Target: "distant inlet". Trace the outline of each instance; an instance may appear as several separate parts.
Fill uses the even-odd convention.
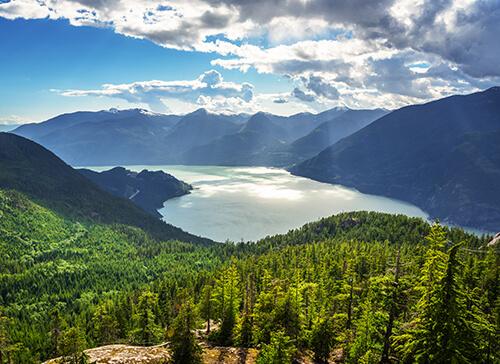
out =
[[[189,194],[166,201],[159,211],[166,221],[190,233],[210,238],[217,241],[256,241],[269,235],[284,233],[291,229],[299,228],[304,224],[320,218],[347,211],[364,210],[400,214],[427,219],[428,215],[419,208],[408,203],[383,197],[363,194],[353,189],[341,186],[322,183],[292,175],[285,170],[260,167],[181,166],[124,166],[128,169],[138,171],[145,169],[152,170],[163,170],[179,179],[198,187]]]

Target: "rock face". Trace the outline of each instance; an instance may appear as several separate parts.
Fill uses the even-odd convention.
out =
[[[111,345],[85,350],[85,352],[89,357],[88,362],[98,364],[162,364],[167,362],[170,358],[170,352],[168,348],[168,344],[162,344],[157,346],[147,347],[120,345]],[[205,363],[210,364],[254,364],[259,353],[259,350],[252,348],[209,346],[203,342],[199,344],[204,350],[203,358]],[[304,364],[313,364],[313,362],[306,354],[293,357],[293,363]],[[62,364],[59,358],[44,362],[43,364]]]
[[[498,233],[497,233],[494,237],[487,245],[487,247],[491,247],[497,245],[500,241],[500,232]]]
[[[86,350],[85,352],[89,357],[88,362],[94,362],[98,364],[158,364],[170,358],[169,350],[162,345],[151,347],[145,347],[121,345],[110,345]],[[51,359],[43,364],[60,364],[59,359]]]
[[[89,357],[88,362],[98,364],[158,364],[167,362],[170,358],[170,350],[163,343],[162,345],[150,347],[145,347],[121,345],[110,345],[86,350],[85,352]],[[202,345],[204,348],[204,362],[208,364],[222,363],[233,364],[254,364],[259,351],[255,349],[251,348],[217,347],[209,347]],[[43,364],[61,364],[58,359],[51,359]]]

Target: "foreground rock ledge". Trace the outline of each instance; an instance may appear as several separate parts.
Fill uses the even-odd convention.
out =
[[[166,363],[170,356],[170,352],[166,344],[150,347],[130,346],[121,344],[119,345],[111,345],[85,350],[85,352],[89,357],[88,362],[96,362],[96,364],[155,364]],[[208,364],[217,363],[240,364],[253,364],[259,351],[255,349],[216,347],[208,347],[202,343],[201,345],[204,349],[204,362]],[[52,359],[43,363],[45,364],[61,364],[60,359]]]

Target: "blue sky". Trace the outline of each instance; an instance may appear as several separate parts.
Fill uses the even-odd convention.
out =
[[[44,120],[59,114],[74,111],[140,107],[163,113],[186,113],[201,107],[239,112],[267,111],[279,114],[292,114],[304,111],[317,112],[339,105],[355,108],[395,108],[414,103],[420,103],[458,93],[471,93],[500,83],[500,48],[496,37],[500,32],[500,6],[498,1],[452,0],[445,1],[369,0],[277,0],[273,1],[211,0],[134,1],[130,0],[72,1],[0,0],[0,125]]]

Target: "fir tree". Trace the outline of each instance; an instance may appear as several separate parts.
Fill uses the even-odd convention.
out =
[[[156,343],[162,335],[162,330],[156,323],[156,316],[154,313],[155,306],[157,305],[158,299],[157,295],[149,291],[143,293],[139,298],[136,308],[136,312],[133,318],[136,323],[136,327],[132,334],[133,339],[137,343],[148,345]]]
[[[178,315],[174,321],[173,328],[170,337],[171,358],[170,363],[173,364],[199,364],[203,363],[202,353],[203,351],[196,341],[196,336],[194,332],[196,316],[193,307],[192,299],[187,298]]]
[[[326,318],[322,318],[316,322],[313,328],[311,342],[310,346],[314,353],[314,358],[315,362],[320,363],[327,363],[330,357],[331,351],[333,350],[335,342],[335,335],[334,326],[330,319]]]

